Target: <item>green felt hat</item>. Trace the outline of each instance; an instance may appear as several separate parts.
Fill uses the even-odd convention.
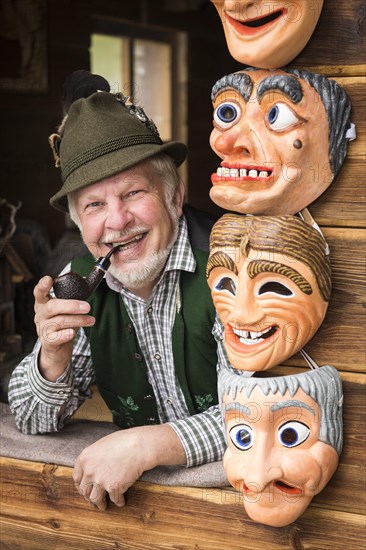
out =
[[[187,153],[186,145],[179,142],[163,142],[154,124],[140,107],[130,104],[125,96],[101,91],[93,94],[87,98],[78,99],[71,106],[61,135],[54,134],[49,138],[56,160],[56,166],[60,166],[63,186],[50,200],[51,205],[61,211],[68,212],[67,194],[71,192],[123,171],[159,153],[163,152],[171,156],[178,167],[185,160]]]

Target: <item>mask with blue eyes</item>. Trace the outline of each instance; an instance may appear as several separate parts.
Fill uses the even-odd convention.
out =
[[[306,508],[314,496],[324,488],[337,468],[343,441],[342,406],[343,402],[342,383],[337,370],[331,366],[319,367],[315,366],[314,370],[292,375],[263,378],[241,376],[225,369],[219,373],[219,397],[225,424],[228,447],[224,456],[224,467],[230,483],[239,491],[243,493],[245,510],[254,521],[277,527],[287,525],[295,520]]]
[[[222,161],[215,172],[211,176],[210,199],[220,207],[230,211],[255,215],[270,215],[297,214],[319,197],[332,182],[345,157],[349,139],[350,117],[350,103],[343,89],[335,82],[319,74],[295,70],[245,70],[224,76],[213,85],[211,97],[213,104],[213,129],[210,136],[210,146]],[[314,174],[314,167],[321,167],[321,173]]]

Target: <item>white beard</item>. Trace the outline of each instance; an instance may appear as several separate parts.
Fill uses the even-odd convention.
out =
[[[164,250],[157,252],[153,252],[142,266],[141,263],[132,263],[130,270],[126,271],[125,267],[121,268],[111,265],[108,272],[125,287],[129,289],[136,289],[144,287],[155,281],[163,270],[171,250],[171,246]]]
[[[177,238],[179,230],[179,220],[174,211],[174,216],[172,219],[174,226],[172,237],[166,248],[156,252],[152,252],[144,262],[132,262],[131,266],[128,270],[126,269],[127,263],[122,267],[118,267],[112,264],[108,270],[111,275],[125,287],[128,289],[140,289],[145,287],[156,281],[164,269],[166,263],[170,253],[171,249]]]

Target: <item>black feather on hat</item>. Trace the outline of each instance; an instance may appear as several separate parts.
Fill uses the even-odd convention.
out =
[[[78,99],[82,98],[86,98],[98,91],[103,91],[110,92],[110,86],[106,79],[99,75],[93,74],[86,70],[76,70],[65,79],[63,86],[63,107],[64,115],[67,114],[72,103]]]

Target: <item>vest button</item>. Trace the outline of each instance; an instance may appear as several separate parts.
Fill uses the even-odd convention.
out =
[[[142,355],[138,353],[135,353],[134,356],[136,360],[141,361],[142,361]]]
[[[127,326],[127,330],[129,334],[132,334],[133,330],[133,327],[131,323],[130,322]]]
[[[152,400],[153,398],[153,396],[149,394],[143,397],[145,398],[142,399],[147,400]]]

